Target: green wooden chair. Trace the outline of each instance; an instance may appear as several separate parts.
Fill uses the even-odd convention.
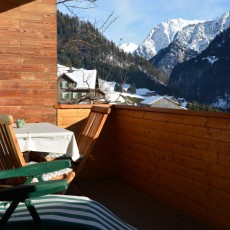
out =
[[[7,188],[0,189],[0,229],[40,229],[72,229],[111,230],[132,230],[136,229],[120,219],[101,204],[87,197],[81,196],[73,196],[53,194],[54,193],[66,190],[68,186],[68,184],[65,179],[51,181],[47,181],[34,183],[30,183],[31,180],[36,177],[40,177],[42,173],[47,173],[70,165],[70,160],[58,160],[60,161],[44,162],[8,170],[4,170],[0,171],[0,180],[14,178],[27,178],[26,184],[17,185]]]
[[[67,189],[68,185],[65,179],[60,180],[46,181],[35,183],[30,183],[34,177],[40,178],[42,173],[46,173],[50,172],[54,170],[58,170],[64,167],[68,167],[70,164],[70,160],[63,160],[61,161],[51,162],[47,162],[36,164],[26,166],[13,169],[0,171],[0,179],[21,178],[27,178],[26,183],[27,184],[23,184],[5,188],[0,189],[0,201],[10,202],[9,206],[6,210],[0,221],[0,229],[3,229],[19,204],[20,202],[24,203],[33,219],[36,227],[41,228],[41,220],[33,204],[32,199],[35,198],[46,195],[63,191]]]

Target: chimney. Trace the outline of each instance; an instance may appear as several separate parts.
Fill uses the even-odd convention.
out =
[[[70,73],[74,72],[74,69],[73,71],[72,66],[70,66],[68,72]]]

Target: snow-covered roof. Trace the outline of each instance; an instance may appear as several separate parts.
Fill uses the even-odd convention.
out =
[[[142,101],[141,104],[150,105],[154,102],[159,100],[164,97],[162,96],[152,96],[150,97],[146,97],[145,100]]]
[[[146,99],[141,102],[140,103],[144,105],[150,105],[150,106],[152,105],[159,100],[163,99],[166,100],[171,103],[170,107],[169,104],[166,103],[165,106],[162,107],[168,108],[175,108],[186,109],[185,106],[186,108],[186,104],[185,102],[182,106],[178,105],[180,104],[178,103],[171,98],[167,96],[152,96],[150,97],[146,97]],[[173,103],[175,105],[172,107]]]
[[[67,73],[69,69],[70,68],[59,64],[57,66],[57,71],[58,77],[62,75],[63,73]],[[75,71],[75,68],[71,68],[74,69]]]
[[[75,89],[95,89],[96,83],[97,71],[96,69],[92,70],[87,70],[82,68],[80,69],[72,68],[72,72],[69,72],[69,67],[61,66],[63,65],[58,65],[58,77],[63,76],[63,74],[76,83],[76,85]]]

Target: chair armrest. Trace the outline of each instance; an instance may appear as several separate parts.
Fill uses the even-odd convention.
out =
[[[12,187],[8,188],[0,189],[0,201],[10,201],[14,200],[23,201],[27,199],[38,197],[62,191],[67,189],[68,186],[66,181],[64,179],[62,180],[40,182],[27,185],[25,184]]]
[[[60,160],[56,161],[48,162],[44,162],[33,164],[27,165],[22,167],[1,171],[0,172],[0,179],[3,179],[17,177],[35,177],[39,175],[41,175],[45,173],[48,173],[63,169],[71,167],[71,161],[69,160]]]

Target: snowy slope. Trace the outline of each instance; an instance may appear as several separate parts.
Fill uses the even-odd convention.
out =
[[[131,53],[131,54],[137,49],[138,45],[134,43],[130,42],[131,43],[126,43],[119,46],[120,49],[124,50],[125,53]]]

